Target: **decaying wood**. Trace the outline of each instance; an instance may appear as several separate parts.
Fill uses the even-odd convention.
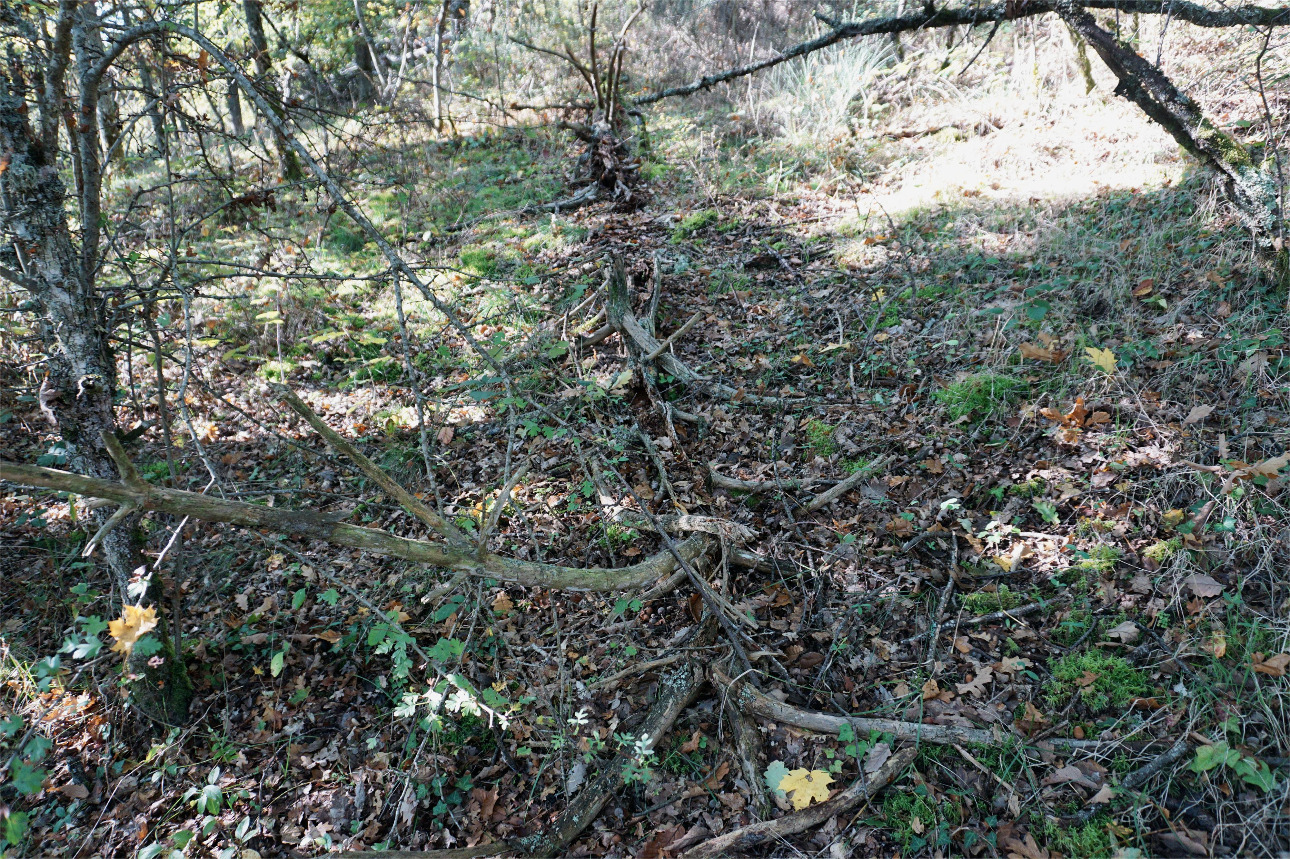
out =
[[[778,406],[797,401],[801,398],[781,398],[752,394],[702,376],[666,349],[634,314],[632,310],[625,267],[621,255],[615,254],[611,262],[606,301],[610,326],[621,334],[634,360],[643,365],[654,363],[679,382],[687,386],[700,386],[723,398],[762,405]]]
[[[783,817],[742,827],[698,845],[682,854],[682,859],[712,859],[719,856],[739,856],[793,834],[800,833],[823,823],[836,815],[844,813],[866,799],[871,798],[903,772],[913,762],[917,749],[910,747],[894,753],[872,776],[862,776],[843,792],[828,800]]]

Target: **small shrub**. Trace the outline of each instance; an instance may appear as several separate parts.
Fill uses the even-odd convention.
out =
[[[1010,589],[1007,585],[1001,585],[994,591],[980,591],[964,595],[963,600],[963,606],[970,612],[978,616],[989,614],[993,612],[1009,610],[1019,606],[1025,601],[1023,595]]]
[[[1025,381],[1000,374],[988,373],[977,373],[950,385],[936,394],[937,399],[946,404],[950,417],[954,419],[969,418],[984,419],[999,413],[1019,400],[1027,388]]]
[[[1066,655],[1051,664],[1052,680],[1047,684],[1045,692],[1048,702],[1054,707],[1062,705],[1070,695],[1078,691],[1087,706],[1095,712],[1111,707],[1122,708],[1133,698],[1144,696],[1151,690],[1143,673],[1121,657],[1108,655],[1098,651],[1085,651]]]

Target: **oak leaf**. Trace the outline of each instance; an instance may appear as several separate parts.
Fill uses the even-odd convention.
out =
[[[1275,677],[1281,677],[1286,676],[1287,668],[1290,664],[1290,653],[1281,653],[1265,658],[1259,653],[1255,653],[1253,668],[1256,673],[1260,673]]]

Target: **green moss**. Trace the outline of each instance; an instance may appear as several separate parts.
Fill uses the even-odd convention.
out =
[[[1087,706],[1096,713],[1109,707],[1122,708],[1133,698],[1147,695],[1150,689],[1146,676],[1121,657],[1108,655],[1095,650],[1065,655],[1051,664],[1052,678],[1045,688],[1045,696],[1049,704],[1055,707],[1063,705],[1070,696],[1078,691]]]
[[[831,456],[837,449],[837,445],[833,437],[836,427],[819,420],[812,419],[803,425],[803,431],[806,437],[806,446],[817,455],[823,457]]]
[[[478,277],[490,277],[496,272],[498,264],[496,253],[490,249],[481,247],[465,247],[460,254],[461,266],[468,272]]]
[[[1026,600],[1023,595],[1010,589],[1007,585],[1001,585],[994,591],[980,591],[964,595],[962,602],[965,609],[978,616],[989,614],[993,612],[1009,610],[1019,606]]]
[[[672,234],[673,241],[680,241],[688,238],[702,229],[718,221],[720,216],[716,209],[705,209],[688,215],[677,224]]]
[[[1181,538],[1176,537],[1157,542],[1143,550],[1143,557],[1152,561],[1159,565],[1162,565],[1176,555],[1182,548]]]
[[[1026,498],[1034,497],[1043,493],[1046,488],[1046,483],[1042,478],[1036,477],[1021,483],[1015,483],[1008,487],[1007,491],[1011,494]]]
[[[1108,859],[1112,855],[1113,847],[1107,827],[1106,815],[1102,815],[1081,826],[1064,827],[1051,820],[1045,820],[1042,825],[1042,837],[1039,842],[1050,851],[1056,851],[1065,856],[1087,859]]]
[[[1027,389],[1026,381],[1000,374],[990,373],[977,373],[950,385],[937,393],[936,398],[946,404],[950,417],[954,419],[969,418],[984,419],[1001,412],[1018,401]]]
[[[1076,567],[1089,572],[1102,573],[1110,573],[1123,555],[1123,551],[1114,546],[1104,545],[1093,548],[1086,553],[1086,557],[1081,558]]]

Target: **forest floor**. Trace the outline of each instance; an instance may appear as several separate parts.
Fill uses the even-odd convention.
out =
[[[1286,464],[1290,395],[1285,306],[1215,191],[1159,130],[1107,93],[1027,106],[1004,96],[944,101],[835,146],[766,141],[726,115],[657,115],[644,206],[626,214],[603,204],[554,215],[505,212],[562,195],[570,148],[553,131],[505,129],[450,143],[406,139],[353,156],[351,190],[502,362],[516,385],[513,397],[406,283],[398,300],[371,244],[307,196],[280,189],[274,210],[247,209],[190,231],[192,259],[245,258],[265,269],[345,272],[345,281],[282,280],[194,264],[193,361],[186,375],[181,303],[158,307],[168,390],[183,393],[170,452],[155,428],[131,449],[145,477],[202,492],[215,470],[225,493],[278,506],[352,509],[349,520],[419,537],[422,531],[276,402],[266,382],[281,379],[391,474],[474,532],[521,461],[528,465],[498,523],[493,545],[514,558],[622,567],[659,549],[659,537],[619,519],[623,510],[714,517],[738,524],[727,542],[770,563],[714,563],[705,574],[746,621],[739,637],[762,695],[802,709],[964,730],[962,741],[923,742],[890,791],[763,851],[770,855],[1090,856],[1268,854],[1290,849]],[[190,521],[161,566],[180,607],[186,658],[197,688],[189,722],[149,732],[118,692],[119,658],[104,647],[111,584],[79,551],[84,539],[67,501],[8,486],[2,497],[5,706],[51,744],[28,761],[41,786],[10,805],[30,815],[29,856],[311,856],[344,849],[473,847],[546,830],[619,751],[640,745],[639,725],[672,668],[691,655],[738,675],[726,637],[703,647],[704,602],[685,584],[663,595],[558,592],[455,577],[391,559]],[[631,761],[628,783],[570,847],[568,855],[670,857],[756,819],[757,793],[733,739],[726,690],[710,688]],[[609,254],[623,256],[644,318],[657,267],[659,339],[699,317],[670,347],[691,368],[738,391],[733,397],[663,377],[652,394],[614,334],[590,346]],[[880,731],[819,733],[758,717],[758,778],[777,786],[789,770],[850,784],[910,742]],[[0,429],[5,459],[58,462],[52,435],[15,369]],[[150,335],[141,331],[122,363],[122,425],[157,419]],[[458,674],[506,724],[466,697],[427,698],[428,682]],[[866,475],[837,501],[810,510],[814,494],[861,470]],[[153,554],[167,545],[176,522],[148,519]],[[802,795],[776,791],[770,816],[788,814]],[[424,451],[413,385],[427,396]],[[68,639],[87,648],[47,662]],[[25,728],[5,722],[9,747]]]

